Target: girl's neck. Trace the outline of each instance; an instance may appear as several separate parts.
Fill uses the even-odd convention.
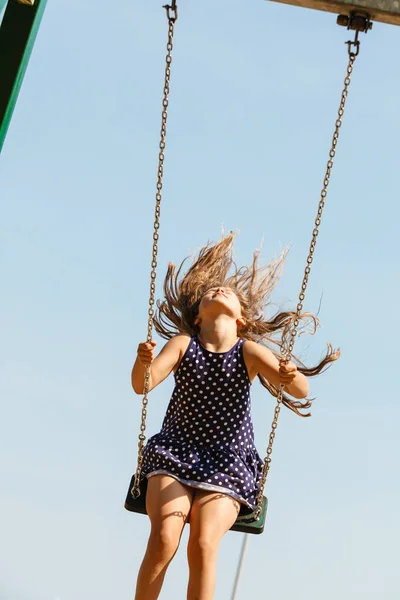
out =
[[[203,322],[201,325],[200,332],[197,337],[203,346],[208,350],[215,352],[225,352],[231,349],[238,340],[236,321],[223,319],[218,319],[208,322]]]

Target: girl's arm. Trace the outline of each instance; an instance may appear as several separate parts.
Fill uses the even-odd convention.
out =
[[[139,344],[137,357],[132,370],[131,377],[132,387],[137,394],[143,394],[144,390],[144,380],[146,364],[151,364],[150,372],[149,391],[153,389],[160,383],[177,367],[187,348],[190,338],[184,335],[177,335],[166,343],[159,354],[154,358],[156,342],[146,343]]]
[[[297,370],[297,366],[291,362],[281,364],[272,352],[267,348],[260,344],[247,340],[243,346],[244,359],[248,370],[249,377],[251,381],[259,374],[264,377],[272,384],[278,387],[284,383],[284,390],[293,397],[300,399],[307,397],[309,390],[307,378]]]

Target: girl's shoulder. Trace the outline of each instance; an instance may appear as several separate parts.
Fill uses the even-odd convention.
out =
[[[172,344],[170,343],[177,344],[184,343],[185,341],[189,341],[191,340],[193,336],[188,335],[190,334],[181,333],[183,334],[178,334],[174,335],[168,340],[167,344]]]
[[[252,354],[257,351],[260,344],[254,341],[246,339],[247,338],[242,338],[243,342],[243,351],[249,354]]]
[[[195,336],[191,336],[188,334],[183,333],[181,334],[177,334],[171,338],[171,340],[175,340],[175,343],[187,343]]]
[[[250,340],[245,339],[243,343],[243,353],[245,360],[251,360],[270,358],[274,356],[271,350],[264,345],[265,344],[260,343]]]
[[[178,334],[171,338],[168,343],[174,344],[174,350],[177,356],[177,360],[175,365],[173,369],[174,373],[176,374],[181,362],[187,351],[191,342],[193,336],[186,334]]]
[[[179,351],[181,357],[184,355],[192,339],[192,336],[185,334],[177,334],[170,339],[167,343],[168,346],[173,346],[175,350]]]

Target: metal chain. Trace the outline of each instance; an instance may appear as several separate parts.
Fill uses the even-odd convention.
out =
[[[158,246],[160,222],[160,211],[162,196],[164,161],[165,156],[169,95],[173,44],[174,26],[178,16],[176,2],[176,0],[173,0],[172,6],[167,5],[163,7],[167,10],[168,26],[168,36],[163,99],[162,104],[162,122],[161,126],[158,161],[158,174],[156,187],[155,204],[155,216],[153,234],[152,257],[150,279],[150,289],[148,314],[147,337],[147,342],[151,342],[152,337],[156,284]],[[138,454],[137,465],[133,487],[131,491],[132,497],[137,498],[140,494],[140,482],[144,448],[148,399],[150,376],[150,364],[145,367],[144,386],[144,392],[142,403],[140,433],[138,437]]]
[[[315,249],[328,189],[334,159],[336,154],[336,150],[346,102],[354,63],[359,51],[358,31],[354,42],[347,42],[348,46],[349,61],[347,67],[347,74],[344,80],[344,87],[342,91],[340,104],[331,146],[319,202],[317,214],[314,224],[310,246],[300,292],[296,309],[296,313],[289,336],[289,342],[286,344],[284,340],[281,346],[282,362],[288,362],[291,358],[301,316]],[[274,413],[268,445],[264,462],[259,494],[255,511],[255,518],[258,519],[261,512],[264,491],[272,460],[271,456],[283,398],[283,386],[281,385],[278,390],[277,403],[275,407]],[[355,46],[355,51],[351,51],[351,46]]]

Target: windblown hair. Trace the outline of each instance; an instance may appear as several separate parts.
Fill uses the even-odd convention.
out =
[[[238,297],[246,323],[240,330],[240,337],[263,344],[271,350],[278,359],[282,357],[281,350],[286,348],[285,342],[290,334],[297,313],[288,311],[276,314],[271,320],[267,320],[264,315],[265,308],[270,305],[269,298],[280,277],[286,254],[262,267],[258,265],[259,252],[254,253],[251,266],[238,268],[233,258],[234,234],[230,233],[215,244],[209,244],[200,250],[190,268],[184,274],[183,269],[187,259],[182,262],[178,268],[170,262],[164,283],[164,301],[158,301],[154,319],[155,329],[162,338],[169,339],[178,334],[195,335],[200,331],[196,321],[200,303],[205,293],[212,287],[221,286],[230,287]],[[313,367],[307,367],[295,356],[291,357],[300,372],[309,377],[318,375],[340,356],[339,350],[335,351],[329,344],[326,353],[319,364]],[[305,411],[311,407],[312,399],[294,400],[283,393],[283,404],[300,416],[307,417],[311,414]],[[302,313],[300,323],[303,327],[311,324],[313,334],[318,326],[318,319],[310,313]],[[262,376],[258,375],[262,384],[274,397],[278,396],[279,389]]]

